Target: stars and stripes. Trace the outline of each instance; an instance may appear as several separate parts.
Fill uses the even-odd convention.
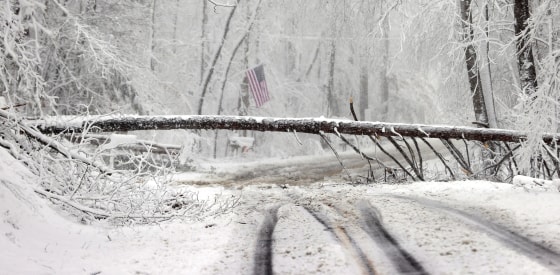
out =
[[[247,76],[250,89],[255,101],[257,107],[261,107],[265,103],[270,100],[269,92],[267,86],[264,74],[264,69],[262,64],[256,67],[247,71]]]

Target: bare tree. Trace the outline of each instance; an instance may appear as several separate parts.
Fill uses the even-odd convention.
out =
[[[481,81],[479,73],[477,54],[473,44],[474,36],[474,31],[472,25],[473,24],[472,19],[471,0],[460,0],[460,10],[463,32],[463,41],[465,49],[464,49],[467,72],[468,79],[471,91],[476,123],[480,127],[484,127],[488,125],[488,118]]]
[[[485,103],[488,119],[488,126],[491,128],[498,128],[497,116],[494,101],[494,94],[492,82],[493,81],[492,77],[490,55],[490,35],[489,31],[490,25],[489,5],[491,0],[485,0],[485,3],[482,9],[484,20],[484,40],[481,44],[481,50],[480,48],[481,58],[480,75],[483,86],[483,91]]]
[[[0,12],[5,28],[0,28],[0,35],[4,38],[0,44],[2,64],[7,64],[0,69],[0,80],[4,87],[0,92],[12,102],[25,103],[26,112],[30,115],[42,115],[46,113],[73,114],[86,112],[93,113],[102,113],[117,109],[120,104],[128,111],[144,112],[138,100],[138,93],[130,83],[131,72],[136,69],[107,35],[98,31],[103,26],[97,19],[105,13],[122,12],[123,6],[129,4],[143,12],[142,6],[131,3],[121,3],[110,6],[112,10],[107,9],[108,5],[103,5],[96,1],[89,1],[85,8],[80,2],[61,2],[52,0],[44,5],[38,1],[6,1],[1,4],[4,8]],[[24,12],[28,16],[19,16],[17,12]]]
[[[201,88],[201,93],[198,106],[198,114],[202,114],[203,105],[207,91],[208,92],[210,81],[214,73],[215,67],[223,49],[225,42],[230,30],[230,26],[232,22],[233,15],[237,9],[238,5],[232,7],[225,24],[221,40],[219,45],[213,57],[209,68],[206,70]]]

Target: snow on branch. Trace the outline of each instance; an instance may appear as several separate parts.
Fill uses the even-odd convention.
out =
[[[238,5],[234,4],[228,4],[222,3],[212,0],[206,0],[211,3],[215,6],[218,7],[218,6],[225,7],[234,7]]]
[[[475,140],[483,142],[488,141],[496,141],[517,142],[527,140],[527,133],[519,131],[500,129],[489,129],[453,126],[391,123],[318,118],[286,118],[239,116],[209,116],[203,115],[181,116],[147,116],[123,115],[121,116],[57,117],[31,121],[27,123],[35,126],[44,133],[80,132],[89,127],[94,131],[103,132],[142,130],[200,129],[248,130],[261,131],[290,132],[296,131],[302,133],[319,134],[320,132],[359,135],[382,136],[399,136],[434,138]],[[547,143],[557,142],[560,138],[560,134],[541,133],[542,140]],[[384,129],[393,129],[388,132]]]

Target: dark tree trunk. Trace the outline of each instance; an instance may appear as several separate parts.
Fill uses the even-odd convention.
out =
[[[473,45],[474,34],[472,26],[471,0],[461,0],[460,3],[462,24],[463,28],[463,42],[466,44],[465,49],[465,59],[467,68],[467,72],[470,88],[472,95],[472,99],[476,122],[478,126],[484,125],[488,125],[488,118],[481,81],[478,68],[476,51]]]
[[[495,105],[493,84],[492,69],[491,65],[490,56],[490,33],[489,29],[490,19],[489,7],[488,7],[490,0],[486,0],[483,10],[485,25],[484,32],[486,41],[482,45],[481,49],[482,55],[483,68],[481,72],[481,76],[486,78],[486,83],[483,87],[483,91],[487,113],[488,119],[488,124],[490,128],[498,128],[498,123]]]
[[[516,42],[518,63],[519,68],[521,89],[527,94],[531,94],[535,92],[537,88],[536,71],[534,63],[534,57],[532,48],[529,42],[530,38],[530,29],[528,25],[528,21],[530,17],[530,9],[528,0],[515,0],[514,3],[515,30],[515,34],[517,38]]]
[[[527,135],[523,132],[501,129],[491,129],[467,127],[443,126],[359,121],[304,118],[306,119],[293,119],[265,117],[209,116],[141,116],[130,115],[117,117],[95,116],[85,117],[81,119],[74,116],[67,118],[61,116],[50,119],[33,121],[27,121],[23,123],[35,126],[44,133],[62,133],[81,132],[85,129],[98,132],[105,132],[143,130],[199,129],[250,130],[256,131],[297,132],[315,134],[326,133],[379,136],[399,136],[475,140],[484,142],[489,141],[495,141],[518,142],[526,139]],[[560,140],[560,135],[550,134],[543,134],[542,138],[545,142],[550,143]],[[9,116],[8,112],[0,111],[0,115]]]

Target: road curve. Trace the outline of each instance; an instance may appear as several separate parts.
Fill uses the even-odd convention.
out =
[[[538,243],[532,241],[528,238],[517,233],[503,226],[485,219],[472,213],[467,212],[436,201],[424,198],[399,196],[394,194],[392,197],[413,202],[430,207],[447,214],[460,220],[466,224],[479,230],[484,232],[496,240],[526,256],[535,260],[555,273],[560,274],[560,253],[552,250]]]

